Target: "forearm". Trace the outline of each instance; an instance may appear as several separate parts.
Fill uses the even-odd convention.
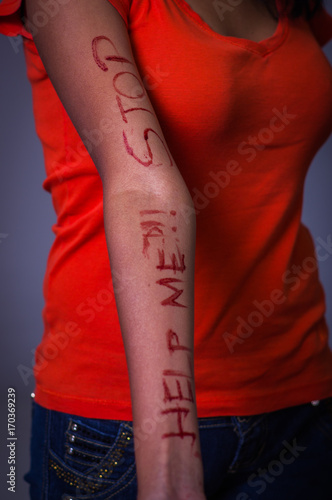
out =
[[[151,193],[139,190],[114,193],[104,188],[104,220],[119,317],[126,354],[131,387],[138,480],[140,491],[143,496],[154,490],[165,491],[173,484],[177,484],[178,491],[198,491],[203,488],[196,412],[193,367],[193,313],[195,221],[191,208],[191,200],[180,184],[180,188],[172,186],[172,191],[166,187]]]

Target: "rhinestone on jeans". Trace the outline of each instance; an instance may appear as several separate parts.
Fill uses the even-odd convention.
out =
[[[105,484],[104,481],[111,477],[115,468],[121,463],[125,450],[128,446],[132,437],[128,431],[123,431],[117,443],[117,446],[113,453],[113,456],[103,462],[102,467],[97,467],[90,475],[89,479],[85,478],[80,478],[69,471],[64,469],[61,465],[55,462],[50,457],[49,462],[49,468],[53,470],[58,477],[66,483],[79,489],[90,495],[89,498],[95,493],[97,493],[103,489]],[[74,449],[69,447],[68,454],[74,454]],[[68,500],[71,498],[66,496],[61,500]],[[71,428],[76,424],[71,423]]]
[[[71,427],[71,428],[73,431],[77,431],[78,427],[76,423],[73,423]]]
[[[73,443],[74,441],[75,443],[75,436],[74,435],[70,435],[69,437],[69,441]]]

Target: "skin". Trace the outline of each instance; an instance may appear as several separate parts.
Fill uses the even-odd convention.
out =
[[[217,33],[224,36],[232,36],[240,38],[245,38],[257,42],[261,41],[272,36],[277,26],[278,13],[274,0],[265,1],[263,0],[238,0],[230,3],[227,10],[223,8],[223,2],[219,2],[219,8],[216,8],[218,1],[212,0],[186,0],[186,3]]]
[[[119,318],[126,354],[131,389],[139,491],[137,500],[204,500],[203,475],[198,432],[193,369],[194,308],[193,304],[195,237],[195,213],[191,197],[169,150],[135,64],[126,28],[118,12],[105,0],[72,0],[61,6],[59,13],[50,19],[45,27],[39,29],[34,41],[51,80],[78,133],[83,137],[84,129],[98,129],[102,119],[112,117],[113,131],[99,144],[94,146],[90,154],[102,179],[105,231],[111,267],[116,283],[115,292]],[[272,35],[277,25],[273,15],[257,0],[243,0],[223,22],[218,18],[211,2],[192,0],[188,3],[219,34],[240,36],[258,41]],[[139,439],[140,431],[154,414],[154,429],[144,441]],[[31,19],[40,8],[37,0],[26,0],[27,17]]]

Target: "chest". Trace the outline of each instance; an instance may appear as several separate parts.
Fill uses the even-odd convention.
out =
[[[258,42],[272,36],[277,28],[278,20],[278,11],[273,0],[233,0],[229,2],[222,0],[179,0],[179,3],[192,15],[198,17],[215,32],[221,35],[242,38]]]
[[[198,148],[205,148],[205,158],[209,158],[210,150],[219,148],[220,157],[225,157],[225,145],[231,159],[239,154],[239,144],[256,142],[253,147],[264,150],[285,151],[291,149],[303,158],[309,158],[325,140],[332,128],[332,68],[315,39],[307,23],[303,20],[279,20],[275,34],[267,40],[256,42],[252,40],[220,35],[194,16],[181,0],[155,0],[147,2],[149,8],[138,16],[130,29],[130,33],[135,59],[168,143],[183,162],[189,158],[188,150],[193,152],[190,161],[195,161]]]

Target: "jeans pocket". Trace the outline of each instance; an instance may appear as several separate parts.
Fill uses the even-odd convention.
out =
[[[51,439],[50,448],[49,469],[58,490],[64,492],[61,498],[87,499],[96,496],[100,500],[112,497],[131,483],[135,477],[135,465],[133,439],[133,434],[131,426],[124,422],[112,422],[107,428],[102,423],[102,431],[99,425],[93,423],[90,419],[70,418],[66,429],[62,436],[63,444],[52,447]]]

